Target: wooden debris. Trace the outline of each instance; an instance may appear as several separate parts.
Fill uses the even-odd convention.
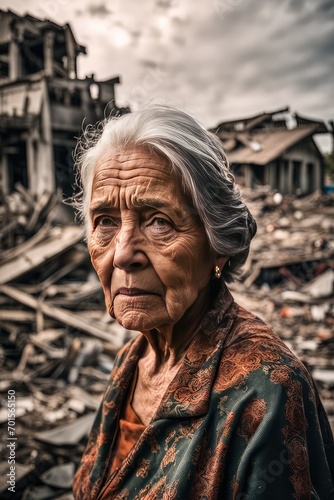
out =
[[[15,498],[15,493],[9,492],[9,495],[7,497],[8,491],[8,475],[7,477],[8,471],[8,461],[0,462],[0,494],[2,499],[9,498]],[[27,466],[20,463],[16,460],[15,467],[15,482],[18,490],[21,484],[28,476],[30,477],[33,470],[33,466],[31,465]]]
[[[258,221],[258,233],[254,240],[241,282],[235,282],[230,287],[238,303],[255,313],[271,326],[308,367],[315,374],[324,405],[330,417],[334,415],[334,386],[330,382],[332,377],[334,350],[334,292],[333,288],[334,262],[334,195],[322,195],[319,191],[302,198],[290,197],[280,197],[278,205],[273,202],[273,194],[264,190],[259,191],[242,188],[243,197]],[[332,420],[334,431],[334,416]]]
[[[94,323],[70,311],[50,306],[47,304],[39,301],[33,297],[18,289],[7,285],[0,285],[0,293],[7,295],[12,298],[31,308],[38,310],[57,321],[68,325],[102,340],[109,341],[113,336],[112,332],[103,323],[99,324],[95,320]]]
[[[59,196],[46,193],[36,201],[24,187],[18,186],[17,192],[0,207],[0,238],[2,245],[0,253],[0,391],[2,398],[7,398],[7,390],[14,390],[16,395],[16,431],[20,439],[20,450],[17,457],[17,463],[23,463],[27,473],[17,484],[17,498],[34,499],[61,496],[65,499],[71,498],[70,489],[73,473],[83,451],[84,441],[90,429],[117,352],[133,334],[120,326],[106,314],[101,286],[91,266],[86,246],[82,242],[85,233],[82,228],[72,224],[63,226],[55,223],[56,205]],[[5,428],[8,417],[7,408],[0,408],[0,424]]]
[[[5,264],[0,265],[0,284],[6,283],[15,279],[43,264],[62,253],[67,249],[71,247],[83,238],[83,232],[82,228],[74,226],[70,226],[65,228],[55,227],[50,230],[47,240],[39,243],[22,255],[18,256]]]
[[[334,292],[334,271],[331,269],[327,269],[327,270],[315,278],[309,283],[303,287],[303,291],[308,293],[312,298],[322,298],[332,296]]]
[[[51,431],[39,432],[35,437],[36,440],[56,446],[62,446],[75,445],[81,441],[89,432],[94,420],[94,414],[90,413],[78,419],[73,422],[67,425],[59,426],[55,429],[49,430]]]
[[[57,499],[73,500],[69,487],[74,469],[78,463],[118,351],[135,333],[127,331],[111,318],[106,311],[101,286],[91,266],[87,250],[83,242],[83,229],[73,225],[57,225],[55,218],[57,195],[46,194],[37,201],[20,185],[16,192],[0,206],[0,236],[2,247],[0,254],[0,394],[6,399],[8,389],[15,390],[18,403],[17,432],[20,437],[19,463],[24,467],[18,486],[18,498],[36,499],[57,493]],[[334,330],[334,298],[333,294],[334,244],[334,199],[319,193],[301,199],[281,197],[277,205],[268,189],[245,190],[244,195],[258,221],[259,229],[249,256],[242,279],[229,286],[237,302],[253,312],[271,326],[308,367],[315,377],[325,407],[334,426],[334,386],[333,382]],[[0,409],[0,425],[6,426],[6,413]]]

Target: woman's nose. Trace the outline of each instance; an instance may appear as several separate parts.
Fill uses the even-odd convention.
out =
[[[116,238],[116,243],[113,266],[126,271],[132,271],[143,268],[148,264],[148,259],[142,248],[142,244],[135,230],[121,228]]]

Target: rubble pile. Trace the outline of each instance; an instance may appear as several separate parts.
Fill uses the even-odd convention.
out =
[[[0,485],[0,497],[37,500],[51,498],[69,499],[73,474],[84,449],[84,444],[111,370],[116,353],[134,334],[122,327],[106,313],[101,286],[91,266],[82,228],[75,224],[59,225],[59,211],[63,215],[59,194],[47,194],[40,200],[35,202],[21,185],[0,209],[0,234],[1,238],[0,269],[0,385],[1,402],[0,415],[1,440]],[[15,493],[8,491],[8,452],[6,436],[15,439]],[[8,407],[15,407],[15,418],[8,429]],[[7,405],[14,400],[16,405]]]
[[[115,354],[134,333],[124,329],[106,314],[101,286],[91,266],[82,228],[66,219],[58,194],[47,194],[35,201],[27,190],[17,185],[17,191],[10,197],[2,198],[0,208],[0,237],[1,241],[0,264],[0,390],[2,405],[0,409],[1,434],[8,436],[8,395],[15,395],[15,416],[14,429],[16,460],[16,493],[8,491],[8,451],[6,438],[1,441],[0,484],[0,498],[45,499],[54,498],[69,500],[73,498],[70,492],[73,475],[84,448],[86,439],[112,367]],[[334,292],[334,197],[316,192],[305,198],[283,197],[264,188],[253,190],[243,188],[243,196],[257,220],[259,228],[242,278],[230,286],[238,303],[256,314],[272,327],[309,368],[319,388],[324,405],[334,423]]]
[[[251,251],[241,281],[233,283],[230,288],[237,302],[263,319],[285,342],[309,369],[317,385],[334,431],[334,242],[334,195],[323,195],[318,190],[307,197],[299,198],[288,196],[284,197],[265,188],[254,190],[242,189],[243,197],[258,223],[258,232],[252,244]]]

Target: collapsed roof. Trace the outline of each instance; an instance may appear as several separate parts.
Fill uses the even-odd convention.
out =
[[[296,144],[307,138],[320,133],[329,133],[325,122],[308,119],[296,114],[294,116],[296,124],[293,128],[288,128],[286,119],[284,115],[289,112],[289,107],[284,108],[269,112],[264,112],[251,117],[222,122],[212,129],[222,141],[226,152],[231,163],[249,164],[266,165],[280,156],[287,150]]]

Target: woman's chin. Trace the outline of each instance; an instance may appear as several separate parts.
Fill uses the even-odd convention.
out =
[[[118,322],[127,330],[141,331],[148,331],[156,328],[162,323],[156,318],[150,317],[143,313],[139,313],[136,311],[132,314],[128,314],[130,313],[118,315],[115,312],[115,317]]]
[[[114,318],[125,328],[129,330],[142,331],[148,331],[157,328],[161,325],[170,322],[165,306],[160,300],[155,300],[155,295],[149,300],[147,299],[139,301],[138,297],[137,299],[132,301],[128,298],[124,299],[117,297],[114,301],[112,310]]]

